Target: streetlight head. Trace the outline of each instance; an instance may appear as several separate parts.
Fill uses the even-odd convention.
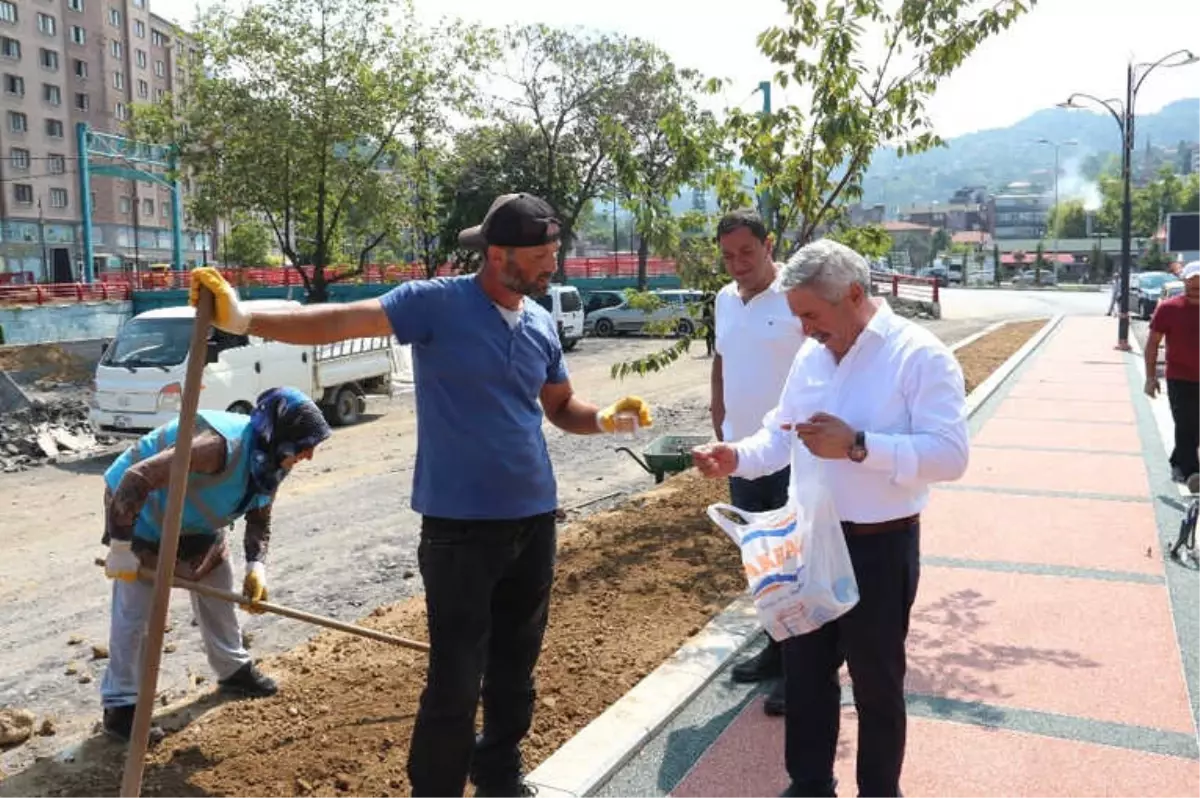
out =
[[[1056,107],[1066,109],[1078,109],[1082,107],[1075,101],[1073,96],[1066,100],[1056,104]]]
[[[1190,51],[1183,51],[1184,59],[1178,66],[1188,65],[1200,62],[1200,58]]]

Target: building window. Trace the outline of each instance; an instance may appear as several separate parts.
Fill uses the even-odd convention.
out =
[[[64,174],[66,170],[65,161],[65,156],[61,154],[51,153],[47,158],[49,174],[59,175]]]
[[[71,11],[78,12],[83,12],[84,8],[84,0],[67,0],[67,6]]]
[[[131,202],[129,197],[123,196],[119,198],[119,212],[123,214],[129,214],[131,210]]]
[[[14,199],[18,204],[33,205],[33,189],[31,185],[27,184],[14,184]]]
[[[86,30],[79,26],[71,26],[71,38],[74,43],[78,45],[84,45],[86,42]]]
[[[4,90],[6,94],[17,96],[24,96],[25,92],[24,81],[22,77],[10,74],[4,74]]]
[[[27,171],[30,166],[30,154],[29,150],[21,148],[12,148],[10,151],[10,161],[12,169],[22,171]]]
[[[160,207],[161,213],[161,217],[166,220],[170,215],[170,207],[169,203],[163,203]]]
[[[160,31],[151,29],[151,41],[154,46],[165,47],[169,38]]]
[[[121,58],[123,53],[122,43],[118,40],[112,40],[110,43],[110,52],[113,58]]]
[[[77,78],[86,79],[88,76],[87,62],[80,59],[73,59],[73,69],[74,73]]]
[[[37,26],[39,31],[44,34],[50,36],[54,36],[57,31],[56,20],[53,16],[39,12],[37,15]]]
[[[142,203],[143,207],[143,214],[147,216],[154,216],[155,204],[153,199],[149,198],[145,198]]]
[[[134,25],[135,29],[135,35],[139,38],[145,38],[146,32],[146,28],[144,22],[140,20],[136,20]]]
[[[39,63],[45,69],[52,71],[57,71],[59,66],[59,57],[58,52],[42,48],[39,53]]]
[[[136,49],[136,63],[139,68],[145,69],[147,66],[147,55],[145,51],[140,49]]]
[[[113,87],[119,90],[124,89],[125,84],[124,80],[124,76],[122,72],[113,72],[112,79]]]
[[[9,128],[12,133],[25,133],[28,129],[27,115],[21,112],[8,111]]]
[[[68,191],[64,188],[51,188],[49,191],[50,205],[54,208],[66,208],[68,204]]]
[[[43,84],[43,100],[50,105],[57,106],[61,105],[61,90],[58,86],[50,84]]]
[[[137,83],[137,92],[139,98],[146,99],[149,97],[149,84],[144,80],[139,79]]]
[[[8,37],[0,37],[0,54],[9,59],[20,60],[21,54],[20,41]]]
[[[47,119],[45,122],[45,132],[48,137],[55,138],[62,138],[64,135],[64,126],[62,121],[57,119]]]
[[[165,65],[164,61],[160,60],[156,60],[155,68],[155,72],[156,76],[160,77],[165,77]]]
[[[16,5],[8,0],[0,0],[0,22],[12,23],[16,23],[18,19],[18,14]]]
[[[118,101],[115,106],[115,117],[119,120],[127,120],[129,116],[127,104]]]
[[[178,65],[175,71],[175,75],[177,80],[182,81],[185,77],[185,71],[182,65]]]
[[[116,27],[120,27],[122,23],[122,16],[120,10],[116,8],[110,7],[108,15],[108,20],[110,24]]]
[[[90,109],[90,99],[88,93],[75,93],[75,106],[78,110],[87,111]]]
[[[164,88],[157,88],[155,96],[156,97],[156,101],[161,102],[165,99],[166,94]]]
[[[133,4],[136,8],[141,9],[145,7],[145,0],[133,0]]]

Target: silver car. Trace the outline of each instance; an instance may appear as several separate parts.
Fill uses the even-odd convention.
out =
[[[630,306],[628,299],[623,297],[617,305],[596,310],[587,314],[584,325],[586,333],[603,336],[642,331],[650,323],[669,323],[677,335],[692,335],[699,326],[699,316],[703,293],[695,290],[677,289],[651,292],[661,300],[661,306],[649,312],[637,307]]]

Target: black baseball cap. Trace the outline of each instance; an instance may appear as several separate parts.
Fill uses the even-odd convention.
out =
[[[482,250],[489,246],[514,247],[518,248],[540,246],[559,240],[562,225],[555,210],[548,202],[534,195],[525,193],[503,194],[494,201],[480,224],[461,231],[458,237],[460,246]]]

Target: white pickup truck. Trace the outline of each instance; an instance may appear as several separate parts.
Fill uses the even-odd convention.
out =
[[[333,425],[354,424],[364,410],[366,394],[393,394],[393,377],[411,379],[410,353],[398,346],[392,337],[360,338],[323,346],[296,346],[249,336],[230,335],[214,328],[210,331],[199,408],[249,414],[259,393],[273,387],[289,386],[299,389],[318,402]],[[169,421],[178,415],[195,310],[189,306],[146,311],[127,322],[106,350],[97,367],[89,414],[94,428],[109,434],[140,435]],[[299,305],[288,300],[255,300],[244,303],[248,308],[261,310]]]

